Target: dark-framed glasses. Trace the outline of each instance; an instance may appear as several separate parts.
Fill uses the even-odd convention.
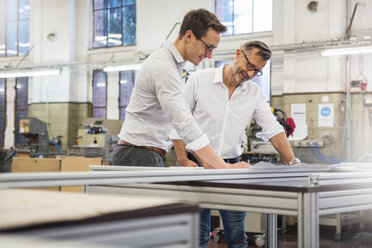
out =
[[[245,58],[247,63],[246,67],[248,71],[254,71],[254,75],[258,77],[263,75],[263,74],[262,70],[257,70],[254,65],[251,64],[248,59],[244,51],[242,50],[241,50]]]
[[[217,47],[215,47],[212,45],[208,45],[199,37],[194,33],[195,37],[203,43],[206,48],[204,55],[205,54],[206,54],[211,51],[212,51]]]

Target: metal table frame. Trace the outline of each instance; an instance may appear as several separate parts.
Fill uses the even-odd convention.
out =
[[[225,170],[162,170],[140,171],[111,171],[121,169],[109,167],[106,171],[79,172],[73,173],[41,173],[5,175],[0,175],[0,187],[32,187],[66,185],[93,185],[88,187],[88,192],[132,193],[138,195],[159,195],[181,199],[194,200],[200,202],[201,206],[222,209],[247,211],[270,214],[268,219],[275,225],[269,225],[268,235],[269,239],[267,243],[268,247],[276,247],[276,214],[291,215],[298,217],[298,247],[310,248],[319,247],[319,215],[370,209],[372,209],[372,172],[318,172],[294,169],[283,171],[274,170],[258,171],[247,169]]]

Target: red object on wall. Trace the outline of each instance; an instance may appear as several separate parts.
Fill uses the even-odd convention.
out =
[[[286,135],[287,137],[292,136],[293,136],[293,133],[296,126],[293,119],[294,118],[288,117],[285,122],[285,127]]]

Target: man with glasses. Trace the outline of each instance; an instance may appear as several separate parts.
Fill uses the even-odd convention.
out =
[[[223,65],[218,68],[211,68],[195,72],[191,74],[184,88],[183,95],[197,123],[207,135],[214,150],[229,163],[240,161],[242,137],[244,131],[253,117],[262,128],[262,132],[258,135],[265,140],[269,140],[284,159],[291,165],[299,164],[300,162],[294,155],[283,129],[271,112],[264,94],[260,87],[249,79],[262,75],[262,70],[271,56],[271,52],[265,43],[258,41],[252,41],[246,43],[236,51],[233,63]],[[245,231],[245,212],[219,210],[223,222],[225,238],[229,247],[247,247],[247,237]],[[202,165],[208,168],[210,165],[196,154],[185,153],[185,145],[177,134],[176,130],[172,130],[170,136],[173,141],[179,164],[183,166],[195,166]],[[208,247],[210,231],[210,209],[203,209],[200,218],[200,247]]]
[[[233,164],[226,163],[212,148],[207,137],[202,131],[194,120],[182,96],[181,70],[185,62],[190,61],[197,66],[206,57],[211,58],[213,49],[219,44],[221,31],[225,33],[226,29],[214,14],[204,9],[190,10],[185,16],[181,25],[178,38],[172,43],[166,40],[160,48],[147,58],[136,76],[136,82],[126,112],[126,117],[119,135],[120,140],[113,152],[113,164],[129,166],[150,166],[163,167],[164,154],[172,144],[168,138],[170,130],[174,127],[187,145],[188,149],[193,151],[215,168],[245,168],[251,166],[244,162]]]

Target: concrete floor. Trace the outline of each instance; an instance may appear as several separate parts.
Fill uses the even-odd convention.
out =
[[[335,228],[329,227],[325,227],[321,226],[320,231],[320,248],[372,248],[372,244],[362,244],[353,242],[353,238],[360,230],[353,230],[350,232],[345,232],[343,233],[340,241],[334,240]],[[296,228],[293,227],[288,229],[286,234],[281,234],[278,231],[278,248],[297,248],[297,237]],[[227,248],[227,245],[224,239],[222,234],[218,243],[211,239],[209,243],[209,248]],[[248,233],[248,240],[249,244],[248,248],[253,248],[257,247],[254,241],[254,234]]]

